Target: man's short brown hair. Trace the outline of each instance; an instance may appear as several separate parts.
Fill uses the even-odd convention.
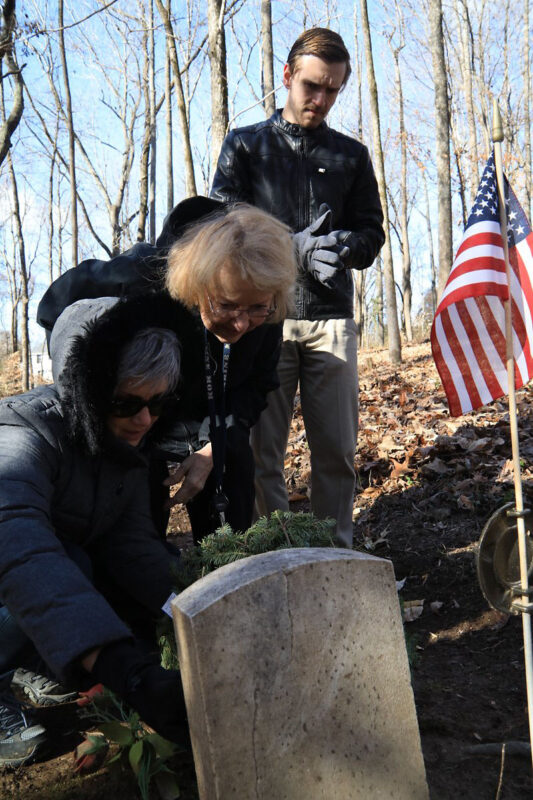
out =
[[[314,27],[303,32],[296,40],[292,46],[287,59],[287,63],[292,74],[297,70],[299,58],[305,55],[313,55],[328,63],[346,63],[346,73],[343,80],[342,87],[346,84],[351,73],[350,56],[342,38],[338,33],[326,28]]]

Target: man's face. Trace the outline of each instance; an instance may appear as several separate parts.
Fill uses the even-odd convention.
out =
[[[292,73],[288,65],[284,65],[283,84],[289,91],[282,115],[288,122],[295,123],[306,129],[314,129],[322,123],[334,103],[341,88],[346,72],[346,64],[342,62],[328,63],[313,55],[304,55],[299,58]]]

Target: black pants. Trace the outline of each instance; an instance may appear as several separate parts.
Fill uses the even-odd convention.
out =
[[[228,429],[223,488],[229,502],[224,516],[234,531],[246,531],[252,523],[255,496],[254,481],[254,460],[249,441],[249,434],[247,430],[236,427]],[[220,527],[220,518],[213,506],[213,499],[215,492],[215,477],[211,472],[202,491],[186,505],[189,516],[194,542],[198,543],[203,538]],[[164,538],[168,526],[169,512],[164,510],[164,504],[169,496],[169,490],[161,484],[168,474],[165,461],[154,461],[151,470],[151,493],[152,515],[158,529]]]

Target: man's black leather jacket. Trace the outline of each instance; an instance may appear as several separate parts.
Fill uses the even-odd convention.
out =
[[[317,218],[320,205],[326,202],[332,211],[332,230],[350,230],[358,237],[350,255],[350,266],[361,270],[372,264],[384,242],[383,217],[376,180],[367,148],[356,140],[330,128],[324,122],[316,130],[308,130],[286,121],[278,110],[267,120],[230,132],[223,143],[210,196],[219,200],[248,202],[274,215],[296,232],[301,231]],[[301,275],[295,298],[296,311],[292,316],[299,319],[349,318],[353,316],[353,281],[350,269],[339,270],[332,289],[321,284],[307,272]]]

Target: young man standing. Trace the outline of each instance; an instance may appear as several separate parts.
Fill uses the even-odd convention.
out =
[[[337,519],[337,537],[350,548],[353,537],[352,512],[355,481],[354,460],[357,430],[357,340],[353,312],[353,287],[352,270],[369,268],[384,242],[383,218],[376,181],[367,148],[355,139],[329,128],[324,120],[350,76],[350,56],[340,35],[325,28],[314,28],[304,32],[293,44],[283,71],[283,83],[288,92],[284,108],[266,121],[231,131],[223,142],[211,194],[214,198],[225,201],[245,201],[270,212],[292,228],[300,272],[293,312],[284,324],[284,340],[278,371],[281,387],[269,395],[268,406],[251,433],[256,465],[256,505],[259,515],[289,507],[284,477],[284,460],[295,395],[299,382],[302,412],[311,454],[312,481],[311,502],[313,512],[320,518],[328,516]]]

